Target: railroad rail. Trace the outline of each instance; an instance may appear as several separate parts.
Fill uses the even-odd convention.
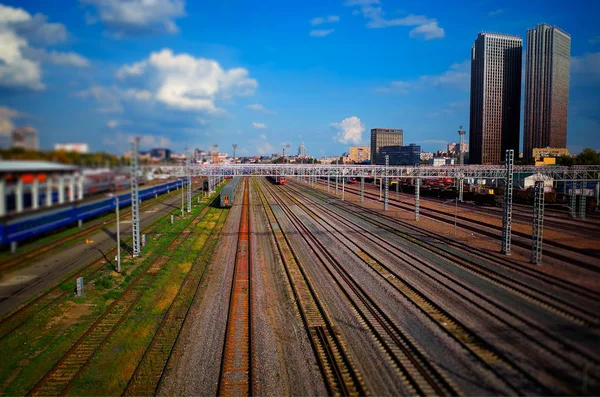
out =
[[[283,232],[263,191],[255,181],[255,185],[267,216],[271,230],[284,266],[288,281],[295,298],[296,304],[306,330],[326,385],[329,394],[335,396],[353,396],[366,395],[368,391],[363,384],[361,375],[352,362],[351,358],[335,330],[333,323],[322,305],[308,276],[302,267],[298,257],[294,254],[287,236]]]
[[[125,290],[103,313],[53,367],[48,373],[43,376],[28,394],[33,395],[55,395],[64,394],[73,380],[81,371],[95,354],[106,342],[122,322],[146,289],[150,286],[159,270],[165,265],[171,256],[169,251],[185,243],[190,237],[195,228],[205,216],[209,210],[208,206],[190,219],[186,227],[180,231],[177,235],[168,245],[162,255],[158,255],[146,266],[146,270],[138,275]]]
[[[217,395],[224,396],[252,395],[253,388],[252,381],[252,299],[252,264],[250,248],[251,227],[248,179],[245,179],[240,223],[238,234],[237,247],[231,291],[222,361],[217,392]]]
[[[401,377],[405,380],[407,388],[411,394],[426,395],[459,395],[458,389],[424,352],[409,335],[406,331],[402,330],[349,273],[341,263],[330,253],[328,249],[298,217],[289,207],[283,199],[271,191],[273,197],[296,227],[300,235],[307,243],[326,269],[376,340]]]
[[[65,282],[69,281],[73,282],[79,277],[84,277],[84,279],[88,279],[106,266],[106,261],[103,257],[91,262],[71,275],[65,280],[54,287],[43,293],[32,301],[6,315],[0,322],[0,341],[19,328],[38,313],[70,296],[71,291],[63,291],[60,286]],[[161,218],[157,218],[154,222],[146,227],[148,234],[152,234]],[[105,257],[113,257],[117,252],[115,247],[106,253]],[[14,293],[18,293],[24,289],[29,288],[28,286]],[[62,271],[62,268],[57,268],[56,272]],[[123,243],[127,241],[124,239]]]
[[[579,371],[590,365],[597,366],[599,362],[597,358],[592,355],[581,346],[574,345],[572,341],[566,341],[549,332],[530,319],[527,314],[519,314],[472,288],[446,272],[442,272],[438,267],[426,263],[412,252],[389,243],[385,242],[386,249],[410,259],[409,264],[412,262],[419,263],[414,269],[439,282],[455,294],[461,296],[464,300],[476,306],[485,313],[503,324],[517,334],[527,338],[533,345],[537,345],[535,351],[543,350],[548,358],[560,361],[560,366],[568,365],[571,369],[570,375],[563,375],[567,377],[572,375],[574,367]],[[384,243],[384,239],[363,228],[360,235],[365,235],[374,242]],[[543,335],[546,339],[546,344],[526,332],[517,324],[523,324],[535,334]],[[579,392],[571,388],[565,383],[564,379],[558,386],[566,393]],[[378,221],[377,226],[389,230],[385,223]],[[342,222],[348,216],[338,215],[338,221]],[[590,379],[598,382],[597,375],[591,375]],[[343,211],[347,211],[348,202],[345,207],[337,206]],[[354,224],[354,228],[357,229],[361,226]],[[441,255],[451,261],[454,259]],[[300,194],[300,189],[295,191]],[[437,251],[436,256],[441,254]],[[362,211],[365,207],[360,207]],[[351,221],[347,220],[346,224]]]
[[[564,261],[579,267],[596,272],[600,272],[600,266],[594,265],[583,259],[575,258],[571,255],[548,249],[548,247],[553,247],[560,250],[574,251],[574,249],[565,244],[551,240],[546,239],[544,242],[544,255],[562,261]],[[455,217],[461,221],[456,223],[463,229],[496,239],[500,236],[497,232],[501,232],[501,227],[495,226],[479,220],[472,219],[462,216]],[[440,210],[420,207],[420,213],[425,216],[449,224],[454,224],[454,217]],[[531,251],[531,235],[513,230],[512,232],[513,236],[517,236],[525,240],[513,239],[512,244]],[[397,208],[413,211],[413,207],[402,202],[398,203],[392,201],[388,204]],[[374,199],[379,197],[376,194],[365,190],[364,195]],[[358,195],[358,190],[350,187],[345,189]],[[592,255],[587,255],[578,251],[577,254],[595,259]],[[484,230],[483,228],[490,229],[494,231]],[[471,223],[472,225],[466,224]]]
[[[140,360],[123,393],[124,396],[156,395],[164,377],[165,371],[171,359],[174,348],[178,341],[185,322],[202,283],[213,251],[216,246],[224,224],[223,219],[227,217],[227,210],[221,210],[211,209],[212,213],[207,214],[204,220],[207,226],[213,221],[217,226],[213,228],[204,227],[198,239],[202,247],[192,262],[192,267],[185,277],[174,299],[171,303],[164,317]]]

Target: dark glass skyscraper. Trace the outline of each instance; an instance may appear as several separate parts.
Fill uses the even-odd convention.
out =
[[[371,130],[371,164],[379,164],[381,160],[377,157],[379,153],[381,147],[386,146],[403,146],[403,130],[399,129],[391,129],[375,128]]]
[[[505,150],[512,149],[518,154],[519,146],[520,124],[521,75],[522,55],[522,38],[515,36],[480,32],[472,48],[471,67],[470,133],[469,140],[470,164],[499,164],[504,160]]]
[[[535,28],[527,31],[525,98],[524,115],[524,133],[523,154],[525,160],[531,161],[533,148],[566,148],[570,62],[570,36],[558,28],[544,24],[540,24]]]

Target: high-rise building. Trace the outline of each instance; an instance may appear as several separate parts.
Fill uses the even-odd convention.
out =
[[[421,145],[411,144],[407,146],[384,146],[380,147],[378,159],[376,165],[385,165],[385,156],[389,155],[389,165],[414,165],[420,163]]]
[[[381,147],[386,146],[403,146],[403,130],[399,129],[391,129],[375,128],[371,130],[371,154],[370,158],[371,164],[376,164],[380,161],[377,156]]]
[[[20,127],[14,129],[12,133],[12,147],[21,148],[28,150],[39,150],[39,144],[38,133],[36,129],[30,126]]]
[[[305,146],[303,142],[301,142],[301,143],[298,150],[298,156],[299,158],[303,158],[307,157],[307,154]]]
[[[76,153],[85,154],[89,152],[89,147],[87,143],[56,143],[54,146],[55,151],[76,152]]]
[[[370,160],[370,147],[368,146],[350,146],[349,157],[350,161],[354,162],[355,163],[362,163]]]
[[[528,29],[527,34],[524,118],[524,131],[523,154],[525,160],[529,162],[532,158],[532,149],[537,148],[566,148],[570,61],[570,36],[559,28],[550,26],[546,24],[540,24],[534,29]]]
[[[506,149],[513,149],[517,154],[519,150],[522,48],[522,39],[517,36],[487,33],[479,33],[472,48],[471,63],[470,135],[469,140],[470,164],[499,164],[504,160]]]

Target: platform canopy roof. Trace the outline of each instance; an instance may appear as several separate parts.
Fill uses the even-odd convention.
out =
[[[72,172],[77,171],[80,167],[51,162],[41,161],[15,160],[0,160],[0,174],[11,173],[20,173],[43,172]]]

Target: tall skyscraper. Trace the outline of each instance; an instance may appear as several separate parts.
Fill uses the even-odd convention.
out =
[[[570,35],[556,27],[545,24],[540,24],[534,29],[529,29],[527,33],[524,121],[524,134],[523,153],[525,161],[532,161],[532,148],[566,148],[568,104],[570,61]]]
[[[298,150],[298,156],[299,158],[303,158],[307,157],[307,154],[305,146],[303,142],[301,142],[301,143]]]
[[[469,140],[470,164],[500,164],[504,159],[506,149],[513,149],[517,154],[519,150],[520,120],[521,77],[522,53],[522,39],[517,36],[487,33],[479,33],[472,48],[471,63],[470,135]]]
[[[18,148],[22,148],[28,150],[39,150],[39,145],[38,132],[34,127],[29,126],[15,128],[12,132],[12,147]]]
[[[375,128],[371,130],[371,156],[370,158],[371,164],[378,164],[378,160],[377,155],[379,153],[379,149],[384,146],[403,146],[403,130],[399,129],[391,129]]]

